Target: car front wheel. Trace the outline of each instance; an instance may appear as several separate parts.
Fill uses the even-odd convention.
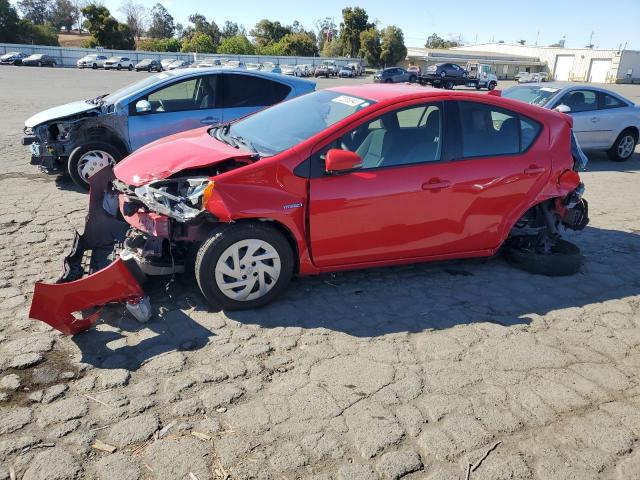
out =
[[[607,153],[612,160],[621,162],[626,161],[633,155],[637,142],[637,138],[632,130],[624,130],[618,137],[611,148]]]
[[[489,83],[487,88],[489,89],[487,90],[494,90],[497,85],[495,81],[494,83],[493,81]]]
[[[252,223],[225,225],[202,244],[196,256],[195,269],[196,280],[206,300],[215,307],[231,310],[249,309],[259,307],[270,302],[286,289],[292,277],[294,269],[294,261],[292,249],[284,235],[275,228]]]
[[[79,186],[85,190],[89,190],[89,178],[103,168],[109,166],[114,166],[122,157],[121,152],[109,144],[101,142],[89,142],[89,143],[76,147],[70,154],[68,162],[68,172],[73,181]]]

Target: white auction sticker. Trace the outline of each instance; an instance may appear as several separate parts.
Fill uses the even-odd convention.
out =
[[[363,103],[365,101],[363,100],[358,98],[345,95],[341,95],[331,100],[334,102],[340,103],[353,107],[357,106]]]
[[[558,91],[560,89],[549,87],[544,87],[540,88],[540,91],[549,92],[553,93]]]

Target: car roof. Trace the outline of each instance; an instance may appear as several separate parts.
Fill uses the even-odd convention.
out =
[[[220,66],[214,66],[195,69],[188,69],[172,70],[162,73],[174,77],[187,77],[193,75],[201,75],[208,72],[215,73],[222,73],[227,74],[232,73],[236,73],[244,75],[257,76],[292,85],[315,85],[315,83],[305,79],[289,76],[284,76],[280,74],[270,72],[254,70],[249,70],[242,68],[223,68]]]
[[[614,91],[604,88],[590,85],[580,84],[570,84],[555,82],[546,82],[543,84],[533,83],[516,85],[512,88],[538,86],[541,88],[550,88],[557,89],[563,93],[575,90],[591,90],[608,94],[626,101],[627,102],[633,104],[634,102]]]

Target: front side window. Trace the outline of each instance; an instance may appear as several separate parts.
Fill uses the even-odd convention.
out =
[[[571,113],[590,111],[596,110],[598,108],[597,95],[595,91],[589,90],[574,90],[564,95],[559,103],[569,107]]]
[[[538,136],[541,126],[536,122],[527,118],[522,118],[515,112],[484,104],[472,102],[459,102],[460,128],[463,158],[518,154],[528,149]]]
[[[151,103],[152,108],[152,112],[160,113],[165,112],[173,112],[216,108],[217,75],[211,75],[209,76],[192,78],[175,83],[149,94],[146,99]]]
[[[289,95],[291,88],[285,84],[262,78],[250,75],[232,74],[224,74],[224,91],[223,108],[258,107],[270,106],[283,100]]]
[[[432,103],[398,110],[386,113],[375,119],[360,126],[342,137],[340,143],[340,148],[358,153],[363,160],[361,169],[368,169],[406,165],[438,161],[441,157],[442,133],[442,103]]]

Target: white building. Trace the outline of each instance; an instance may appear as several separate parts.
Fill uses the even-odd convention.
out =
[[[517,44],[495,43],[486,43],[453,48],[453,51],[460,50],[467,52],[490,53],[523,57],[535,58],[545,65],[551,76],[557,80],[566,81],[580,81],[602,83],[629,82],[640,82],[640,51],[607,49],[569,48],[530,46]]]

